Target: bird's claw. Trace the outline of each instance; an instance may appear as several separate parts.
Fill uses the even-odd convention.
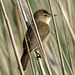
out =
[[[39,58],[41,58],[41,56],[38,51],[35,50],[37,60]]]

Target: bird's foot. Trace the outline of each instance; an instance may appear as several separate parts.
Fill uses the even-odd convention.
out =
[[[37,60],[39,58],[41,58],[41,56],[37,50],[35,50]]]

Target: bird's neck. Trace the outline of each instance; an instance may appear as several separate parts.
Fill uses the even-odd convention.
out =
[[[51,20],[51,18],[48,19],[44,20],[46,19],[35,19],[35,21],[41,21],[47,24],[48,26]]]

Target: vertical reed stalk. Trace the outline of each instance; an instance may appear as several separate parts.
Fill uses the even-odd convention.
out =
[[[65,75],[65,70],[63,58],[61,48],[59,39],[58,34],[58,33],[55,21],[52,8],[51,4],[51,0],[48,0],[48,1],[50,8],[52,16],[54,28],[56,37],[57,45],[58,45],[58,49],[60,58],[61,64],[63,75]]]
[[[11,41],[15,55],[18,65],[20,69],[21,74],[24,75],[23,69],[19,58],[18,48],[17,48],[14,38],[11,27],[10,23],[5,10],[4,5],[2,0],[0,0],[0,2],[2,10],[4,17],[7,27],[7,31],[8,30]]]

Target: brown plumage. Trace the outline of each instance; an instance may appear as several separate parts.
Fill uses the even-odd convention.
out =
[[[49,14],[46,10],[42,9],[35,12],[34,16],[36,23],[43,44],[47,41],[48,38],[50,33],[50,29],[49,29],[49,22],[51,22],[49,21],[51,17],[51,14]],[[38,44],[35,36],[33,30],[32,30],[31,25],[29,27],[27,31],[26,36],[27,37],[27,41],[29,46],[30,52],[31,52],[31,48],[30,48],[29,39],[30,39],[31,45],[33,49],[35,49],[38,48]],[[28,51],[26,45],[25,39],[23,40],[23,50],[24,50],[23,55],[22,54],[21,62],[23,67],[23,70],[25,70],[27,66],[27,64],[29,59]],[[29,39],[28,39],[28,36],[29,36]],[[27,35],[29,35],[27,36]]]

